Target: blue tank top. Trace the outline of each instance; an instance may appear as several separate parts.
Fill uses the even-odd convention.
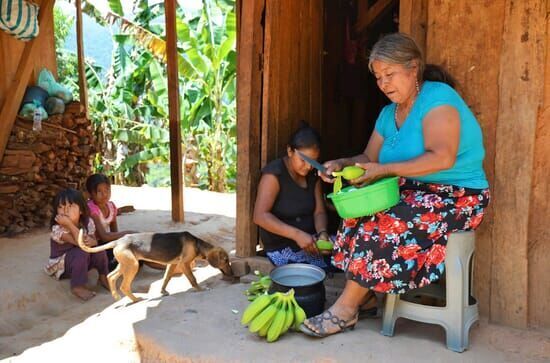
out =
[[[383,108],[376,122],[375,129],[384,139],[379,155],[379,162],[382,164],[407,161],[416,158],[425,153],[422,121],[428,112],[438,106],[447,105],[451,106],[458,111],[460,119],[460,140],[455,164],[451,168],[419,177],[410,178],[423,182],[453,185],[470,188],[479,189],[487,188],[488,184],[482,163],[485,155],[481,128],[474,115],[459,94],[447,84],[439,82],[425,81],[418,96],[401,128],[397,129],[394,119],[396,104],[392,103]]]

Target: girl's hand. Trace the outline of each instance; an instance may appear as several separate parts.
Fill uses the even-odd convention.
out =
[[[342,163],[340,161],[336,160],[332,160],[324,163],[323,166],[327,167],[326,173],[323,173],[319,171],[318,174],[321,178],[324,181],[328,183],[334,183],[334,179],[332,176],[332,172],[336,171],[340,171],[343,167]]]
[[[305,252],[313,255],[317,255],[320,253],[319,252],[316,246],[315,241],[312,235],[302,231],[301,230],[295,239],[295,240],[299,247],[305,251]]]
[[[60,225],[64,227],[69,227],[73,225],[73,224],[69,217],[65,215],[61,215],[59,214],[55,217],[55,221]]]
[[[363,186],[369,184],[390,174],[384,165],[378,163],[370,162],[368,163],[356,163],[355,165],[365,170],[365,173],[361,176],[355,179],[348,181],[352,184],[356,186]]]

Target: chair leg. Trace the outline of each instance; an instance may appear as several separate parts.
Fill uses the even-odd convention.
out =
[[[446,333],[446,341],[448,349],[459,353],[464,352],[467,348],[467,338],[465,342],[464,337],[468,335],[468,331],[465,331],[464,326],[459,326],[457,330],[457,328],[448,329]]]
[[[399,298],[399,294],[387,294],[386,299],[385,306],[383,314],[383,326],[381,332],[382,335],[389,336],[394,336],[394,330],[396,318],[395,316],[395,310],[396,304]]]

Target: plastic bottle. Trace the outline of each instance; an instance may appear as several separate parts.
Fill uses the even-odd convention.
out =
[[[42,120],[42,116],[40,111],[41,110],[37,108],[34,110],[33,117],[33,131],[40,131],[42,130],[42,126],[41,122]]]

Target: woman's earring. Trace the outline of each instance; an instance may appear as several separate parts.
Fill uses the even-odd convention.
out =
[[[421,92],[420,91],[419,83],[417,79],[415,84],[417,93]]]

